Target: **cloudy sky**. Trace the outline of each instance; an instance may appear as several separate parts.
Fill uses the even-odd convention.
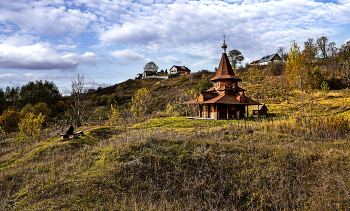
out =
[[[258,59],[265,55],[275,53],[277,48],[281,46],[289,48],[291,40],[296,40],[301,46],[308,37],[315,38],[325,35],[339,46],[350,38],[350,0],[228,0],[224,1],[210,0],[189,1],[181,0],[71,0],[0,0],[0,88],[22,86],[30,81],[41,80],[54,81],[62,93],[68,93],[72,77],[78,73],[84,74],[86,86],[104,87],[132,78],[143,71],[146,62],[153,61],[162,69],[169,69],[173,65],[185,65],[194,72],[204,69],[213,70],[219,63],[222,51],[221,46],[225,34],[228,50],[239,49],[245,57],[244,63]]]

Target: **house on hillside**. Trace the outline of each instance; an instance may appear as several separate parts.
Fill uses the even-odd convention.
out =
[[[251,109],[253,113],[253,116],[261,117],[265,117],[267,116],[267,112],[268,110],[266,106],[264,105],[266,104],[263,104],[259,105],[254,105],[252,109]]]
[[[248,115],[248,106],[253,105],[262,105],[258,102],[253,100],[245,95],[245,90],[240,87],[238,83],[243,80],[236,76],[235,75],[231,65],[226,53],[226,49],[227,47],[224,40],[224,43],[222,47],[224,50],[218,69],[215,76],[209,80],[213,83],[213,87],[204,92],[201,92],[198,97],[198,98],[184,103],[182,104],[187,104],[198,105],[198,118],[219,119],[238,119],[250,116]]]
[[[263,57],[259,60],[254,61],[249,64],[251,65],[266,65],[272,62],[281,62],[282,60],[280,56],[278,56],[280,55],[276,53],[274,54],[268,55]]]
[[[176,66],[174,65],[170,68],[169,73],[172,74],[190,74],[191,70],[184,66]]]

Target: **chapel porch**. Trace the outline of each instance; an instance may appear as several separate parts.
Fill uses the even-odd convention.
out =
[[[249,105],[240,104],[242,105],[219,104],[199,104],[198,107],[198,116],[191,118],[200,119],[221,119],[232,120],[237,119],[248,118],[249,116],[248,107]]]

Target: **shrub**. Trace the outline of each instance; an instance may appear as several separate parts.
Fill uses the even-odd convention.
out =
[[[92,94],[90,97],[90,103],[93,105],[97,104],[98,100],[99,100],[97,96],[97,94]]]
[[[115,93],[113,94],[108,98],[107,103],[108,105],[117,104],[118,104],[119,100],[120,100],[118,95]]]
[[[212,84],[214,83],[210,82],[209,77],[205,77],[195,88],[196,92],[200,92],[205,91],[212,87],[214,85]]]
[[[33,113],[38,116],[40,113],[44,116],[47,117],[51,114],[51,110],[47,105],[46,103],[37,103],[34,107],[34,111]]]
[[[109,120],[108,120],[107,124],[110,126],[115,126],[117,125],[121,118],[121,114],[117,106],[115,109],[111,103],[111,107],[110,112],[108,115]]]
[[[284,73],[285,69],[285,65],[283,63],[279,63],[274,62],[270,63],[267,67],[267,71],[268,75],[272,76],[276,76],[281,75]]]
[[[17,131],[18,127],[18,124],[22,116],[23,115],[19,112],[11,108],[7,109],[7,111],[6,109],[0,117],[0,126],[4,132],[9,133]]]
[[[98,99],[98,105],[102,106],[103,105],[107,105],[108,97],[109,96],[103,95]]]
[[[23,114],[30,113],[34,113],[34,108],[30,103],[28,104],[24,107],[22,108],[21,113]]]
[[[311,123],[311,125],[314,131],[326,137],[333,136],[344,135],[350,130],[349,119],[342,116],[333,116],[329,117],[319,117],[314,119]]]
[[[32,113],[27,113],[21,120],[18,125],[19,127],[19,131],[17,134],[18,141],[19,140],[23,140],[28,139],[33,140],[40,137],[41,136],[42,128],[44,122],[45,116],[40,113],[37,115],[36,115]]]
[[[104,121],[108,119],[108,108],[104,107],[103,105],[102,107],[98,107],[92,112],[90,116],[90,120],[94,120],[94,121],[99,123],[100,124]]]

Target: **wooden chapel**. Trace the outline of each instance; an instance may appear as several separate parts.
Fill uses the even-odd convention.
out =
[[[244,94],[245,90],[238,86],[238,82],[243,80],[235,75],[228,58],[226,52],[227,45],[225,45],[225,39],[222,47],[224,50],[216,75],[210,80],[213,84],[213,87],[204,92],[201,92],[198,97],[199,98],[183,103],[184,104],[198,104],[199,110],[199,118],[218,119],[240,119],[248,116],[248,105],[261,105],[260,103],[251,99]]]

